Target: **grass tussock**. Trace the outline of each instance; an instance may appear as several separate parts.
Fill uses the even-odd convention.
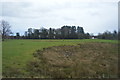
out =
[[[100,43],[83,43],[76,45],[71,45],[55,46],[47,48],[45,48],[42,50],[38,50],[33,54],[34,58],[34,60],[32,60],[26,65],[28,66],[27,71],[28,71],[30,76],[32,77],[49,78],[115,78],[118,76],[117,73],[118,69],[117,71],[118,66],[117,62],[118,58],[117,50],[118,48],[116,44],[110,43],[104,43],[98,42]]]

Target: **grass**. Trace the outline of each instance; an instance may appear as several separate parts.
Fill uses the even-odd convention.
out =
[[[93,39],[95,40],[90,39],[78,40],[80,39],[63,40],[59,40],[55,39],[57,40],[49,39],[45,39],[43,40],[7,40],[2,43],[2,56],[3,66],[2,64],[3,70],[2,68],[3,72],[3,77],[27,77],[29,76],[27,71],[26,70],[27,66],[26,68],[26,64],[30,61],[34,59],[33,54],[35,51],[39,49],[40,50],[44,50],[42,49],[54,46],[67,45],[74,45],[82,43],[96,42],[111,43],[119,43],[115,40],[107,40]]]

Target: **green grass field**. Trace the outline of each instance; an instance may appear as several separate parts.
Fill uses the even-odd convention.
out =
[[[2,60],[3,64],[2,62],[3,77],[29,77],[28,72],[26,70],[26,65],[29,61],[33,60],[34,56],[33,58],[33,54],[36,50],[40,49],[38,50],[42,50],[43,48],[47,48],[53,46],[68,45],[75,45],[84,43],[95,42],[110,43],[115,43],[113,44],[119,43],[115,40],[108,40],[92,39],[85,39],[81,40],[77,39],[65,40],[60,39],[62,40],[45,39],[47,40],[43,39],[45,40],[5,40],[2,44]]]

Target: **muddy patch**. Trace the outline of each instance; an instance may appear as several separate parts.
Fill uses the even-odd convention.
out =
[[[28,68],[28,70],[29,74],[33,77],[48,78],[100,78],[116,78],[117,76],[117,61],[118,59],[117,54],[117,50],[118,48],[116,44],[106,43],[83,43],[85,44],[71,45],[55,46],[47,48],[45,48],[42,50],[37,50],[34,54],[33,52],[34,60],[31,60],[31,62],[27,64]]]

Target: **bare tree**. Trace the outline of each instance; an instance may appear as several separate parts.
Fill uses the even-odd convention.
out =
[[[7,21],[3,20],[1,20],[0,23],[0,34],[2,34],[2,38],[3,42],[5,38],[6,39],[9,35],[11,32],[10,27],[11,29],[11,27]]]

